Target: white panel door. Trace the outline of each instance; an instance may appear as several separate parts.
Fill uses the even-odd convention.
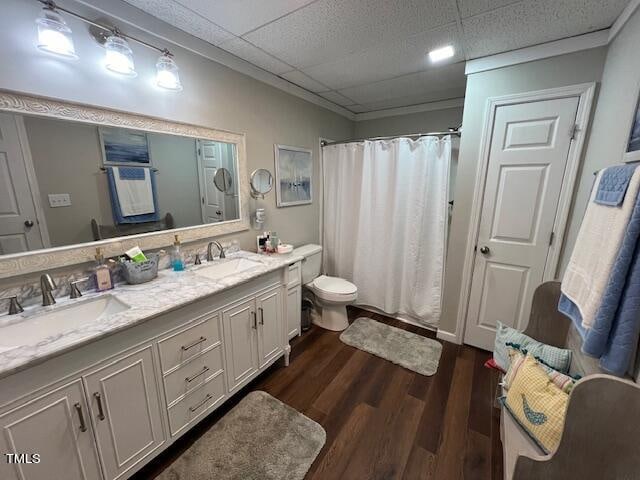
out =
[[[203,223],[212,223],[219,222],[224,220],[224,194],[214,186],[214,179],[217,169],[221,167],[219,147],[217,142],[206,141],[198,140],[198,165]]]
[[[533,292],[543,279],[557,209],[577,112],[579,96],[497,107],[495,114],[476,251],[465,333],[465,343],[489,350],[493,348],[496,323],[500,322],[519,329],[524,329],[529,317]]]
[[[228,379],[229,391],[232,391],[248,378],[258,371],[257,342],[257,331],[258,327],[255,300],[253,298],[223,311],[224,342],[226,357],[226,368]]]
[[[94,423],[98,448],[108,480],[125,477],[128,470],[163,444],[164,440],[158,391],[154,370],[152,345],[145,348],[104,367],[84,377],[85,386],[90,401],[91,419]]]
[[[282,307],[282,289],[279,287],[263,294],[256,299],[259,329],[258,330],[258,349],[261,368],[274,358],[278,356],[283,350],[284,339]]]
[[[0,114],[0,255],[16,253],[43,248],[43,243],[36,214],[33,195],[28,179],[25,161],[18,133],[17,120],[14,115],[6,114]]]
[[[99,463],[93,439],[93,433],[87,408],[83,393],[81,380],[77,380],[26,403],[0,416],[0,424],[2,431],[0,438],[0,451],[3,455],[0,461],[0,478],[4,480],[49,480],[54,479],[77,480],[97,480],[101,478]],[[39,463],[8,464],[5,453],[13,453],[30,455],[39,454]]]
[[[286,310],[286,316],[287,332],[288,340],[300,334],[301,330],[301,287],[299,286],[287,289]]]

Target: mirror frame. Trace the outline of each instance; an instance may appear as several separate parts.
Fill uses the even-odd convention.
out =
[[[154,117],[135,114],[115,110],[21,94],[0,90],[0,112],[55,118],[67,121],[133,129],[216,141],[235,144],[238,168],[239,190],[239,219],[212,224],[206,224],[127,236],[66,246],[56,247],[0,256],[0,279],[93,261],[96,247],[102,248],[104,255],[108,257],[119,255],[138,244],[142,250],[162,248],[171,245],[175,234],[179,234],[183,243],[249,230],[250,226],[249,213],[250,190],[247,172],[246,145],[246,135],[232,132],[170,121]]]

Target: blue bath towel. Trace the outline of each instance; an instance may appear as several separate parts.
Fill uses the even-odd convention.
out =
[[[107,176],[113,217],[116,224],[133,224],[159,221],[160,217],[158,205],[156,180],[154,171],[143,167],[118,167],[119,173],[121,179],[133,180],[136,179],[144,179],[147,172],[150,176],[151,183],[153,194],[154,212],[139,215],[127,216],[122,215],[115,182],[114,172],[112,167],[106,167]]]
[[[587,331],[582,349],[586,354],[599,358],[601,367],[615,375],[624,375],[629,366],[638,341],[640,330],[640,194],[637,199],[618,254],[592,328]]]
[[[579,310],[572,300],[571,300],[563,294],[561,294],[558,306],[558,311],[562,313],[571,319],[577,330],[580,334],[583,340],[586,338],[587,331],[582,325],[582,317]]]
[[[612,206],[618,206],[622,204],[631,178],[637,166],[638,165],[621,165],[609,167],[603,172],[594,200],[595,203]]]

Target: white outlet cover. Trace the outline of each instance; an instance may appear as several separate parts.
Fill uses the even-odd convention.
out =
[[[60,194],[48,194],[48,198],[50,207],[53,208],[64,207],[71,206],[72,202],[71,201],[71,197],[69,193],[62,193]]]

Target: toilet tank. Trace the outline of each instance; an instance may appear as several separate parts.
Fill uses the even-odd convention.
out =
[[[293,252],[294,255],[302,256],[304,260],[302,263],[302,284],[308,284],[320,275],[322,264],[322,248],[320,245],[308,244],[303,246],[295,248]]]

